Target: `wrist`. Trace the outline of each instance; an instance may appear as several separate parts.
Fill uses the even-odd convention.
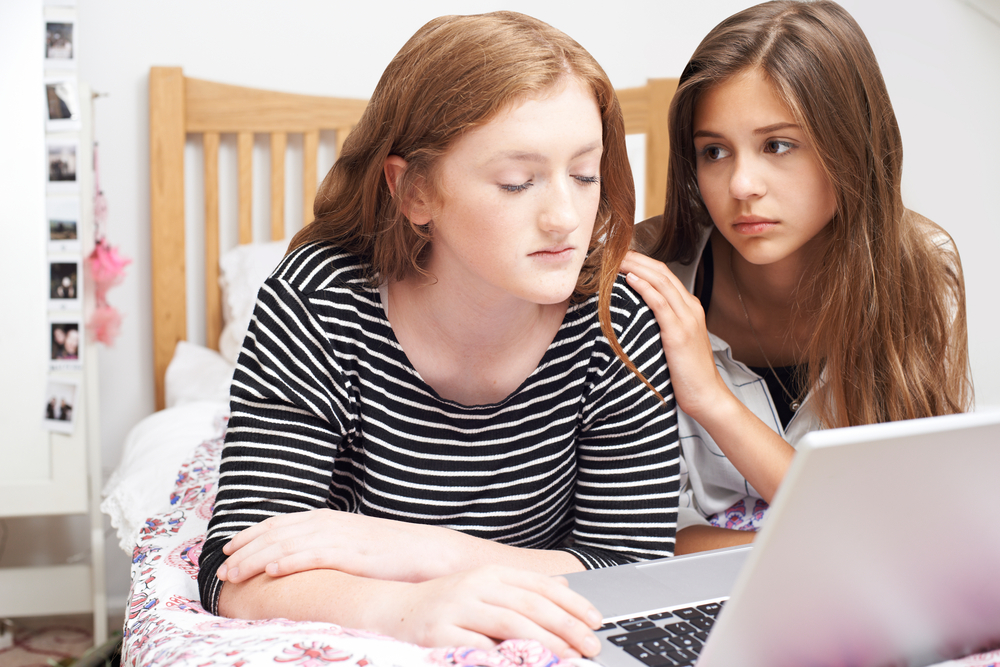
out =
[[[744,404],[737,398],[725,383],[720,375],[716,371],[710,390],[700,394],[700,399],[696,405],[686,406],[681,406],[685,413],[709,431],[717,424],[729,423],[733,419],[738,419],[745,408]]]
[[[366,579],[360,593],[352,604],[355,610],[353,614],[355,621],[349,627],[365,630],[400,639],[399,626],[407,613],[399,608],[406,598],[406,594],[416,583],[382,580]]]

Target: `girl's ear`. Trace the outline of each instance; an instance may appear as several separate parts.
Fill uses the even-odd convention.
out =
[[[401,210],[410,222],[417,225],[424,225],[430,222],[432,218],[430,205],[422,189],[422,179],[408,192],[398,192]],[[395,198],[404,173],[408,166],[406,160],[396,155],[391,155],[386,158],[383,167],[384,175],[391,195]]]

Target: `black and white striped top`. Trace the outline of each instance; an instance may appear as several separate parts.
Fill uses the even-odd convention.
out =
[[[366,267],[354,257],[326,244],[311,244],[290,253],[263,286],[231,386],[231,415],[222,460],[217,501],[200,561],[199,581],[203,605],[215,614],[221,586],[214,574],[225,558],[221,548],[237,532],[274,514],[326,508],[453,528],[475,536],[521,547],[565,549],[590,568],[672,555],[679,488],[679,456],[674,403],[656,321],[639,297],[620,279],[613,290],[612,317],[621,345],[667,402],[662,402],[618,360],[599,327],[595,297],[570,305],[558,333],[535,370],[516,391],[498,404],[467,406],[440,398],[416,373],[396,339],[382,305],[379,290],[365,284]]]

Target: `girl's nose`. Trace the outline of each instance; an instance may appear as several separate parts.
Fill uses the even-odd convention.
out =
[[[753,159],[737,157],[734,161],[729,186],[731,196],[736,199],[741,200],[762,196],[766,191],[764,180],[757,165]]]
[[[578,211],[572,196],[573,183],[566,185],[554,184],[539,216],[539,223],[542,229],[547,232],[562,234],[567,234],[576,229],[579,224]]]

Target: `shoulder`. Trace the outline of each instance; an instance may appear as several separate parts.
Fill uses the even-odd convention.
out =
[[[628,348],[633,341],[650,339],[658,341],[660,332],[655,316],[638,293],[626,283],[624,275],[618,275],[613,287],[610,304],[610,312],[612,325],[623,347]]]
[[[308,294],[335,287],[343,287],[360,288],[368,284],[371,271],[370,265],[356,256],[328,242],[314,242],[302,245],[289,252],[275,270],[271,277],[285,283],[302,294]]]
[[[642,298],[627,282],[623,274],[618,274],[612,289],[611,302],[612,314],[617,310],[621,315],[630,319],[648,310],[648,308]]]
[[[634,327],[638,323],[647,323],[651,320],[655,325],[655,317],[637,292],[626,283],[624,275],[618,274],[612,287],[609,306],[612,326],[620,338],[624,331]],[[599,322],[599,298],[597,294],[593,294],[581,301],[569,306],[561,329],[579,335],[579,330],[587,330],[591,332],[588,337],[604,338]]]

